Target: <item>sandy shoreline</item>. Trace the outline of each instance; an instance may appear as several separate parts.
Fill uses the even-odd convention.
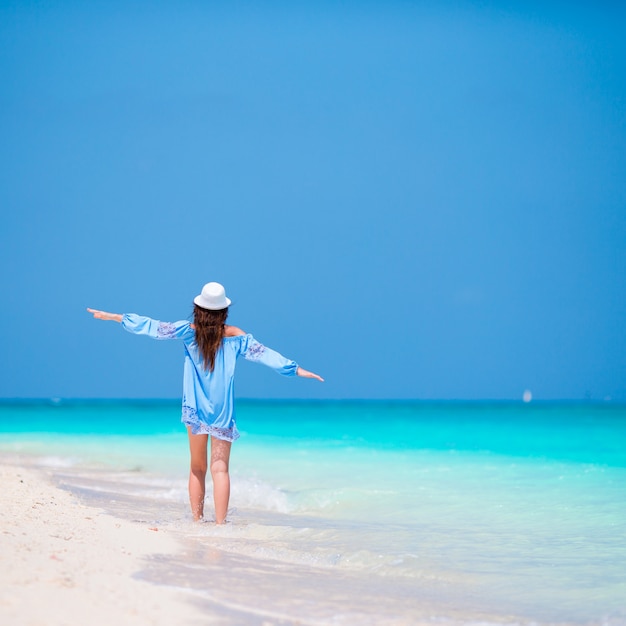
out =
[[[484,602],[450,579],[433,578],[427,569],[419,578],[390,577],[364,574],[358,563],[352,567],[330,566],[316,563],[317,554],[327,555],[328,528],[306,517],[295,525],[265,511],[239,512],[231,524],[221,527],[180,522],[177,503],[166,505],[158,496],[130,495],[126,481],[121,492],[113,491],[106,475],[74,474],[62,468],[37,465],[34,458],[0,455],[0,623],[21,626],[127,625],[132,626],[155,625],[269,626],[273,625],[398,626],[483,624],[496,626],[517,625],[538,622],[487,609]],[[298,543],[313,532],[321,537],[322,543],[311,541],[304,548]],[[130,502],[134,517],[123,516]],[[561,620],[542,622],[555,625]]]
[[[238,529],[245,531],[247,522],[219,530],[210,524],[200,529],[195,541],[181,535],[166,524],[162,526],[151,513],[146,513],[144,500],[136,502],[144,521],[131,521],[115,514],[115,499],[112,516],[65,487],[57,487],[60,470],[30,464],[24,457],[0,457],[0,623],[21,626],[66,626],[83,625],[176,626],[297,625],[350,624],[412,626],[430,623],[427,606],[394,588],[397,596],[383,594],[359,575],[263,557],[265,539],[259,540],[260,559],[221,549],[239,541]],[[358,608],[353,605],[358,596]]]
[[[184,592],[154,584],[141,579],[141,572],[158,555],[171,555],[180,550],[179,542],[164,530],[115,518],[83,504],[73,495],[54,486],[44,470],[5,463],[0,465],[0,551],[2,563],[0,570],[0,623],[17,625],[130,624],[136,625],[185,624],[207,623],[206,618]]]

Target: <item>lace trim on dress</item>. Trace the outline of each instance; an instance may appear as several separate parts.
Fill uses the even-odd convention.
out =
[[[262,344],[256,340],[252,340],[245,355],[244,355],[247,360],[252,361],[256,361],[260,359],[267,348]]]
[[[169,339],[175,337],[176,331],[176,327],[173,323],[163,322],[159,322],[157,330],[157,339]]]
[[[213,426],[201,421],[195,408],[184,405],[182,409],[182,417],[181,421],[191,428],[191,433],[195,435],[200,434],[205,434],[210,435],[222,440],[230,441],[234,441],[240,437],[240,435],[236,427],[230,428],[224,428]]]

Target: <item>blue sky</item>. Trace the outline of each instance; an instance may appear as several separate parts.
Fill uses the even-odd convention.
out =
[[[617,3],[453,2],[110,2],[0,2],[0,185],[1,223],[0,397],[178,397],[181,388],[182,348],[174,342],[158,343],[124,333],[117,325],[93,321],[83,310],[88,306],[170,320],[187,318],[192,299],[209,280],[222,281],[234,303],[230,321],[328,380],[324,385],[283,379],[255,364],[240,364],[237,393],[243,397],[477,399],[519,399],[528,388],[536,399],[626,399],[626,13]]]

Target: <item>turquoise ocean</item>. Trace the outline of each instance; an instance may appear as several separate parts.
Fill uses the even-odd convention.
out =
[[[219,615],[223,624],[484,624],[626,624],[626,406],[609,403],[491,403],[238,401],[237,419],[242,438],[233,444],[231,459],[232,493],[228,524],[192,523],[187,502],[188,451],[178,402],[56,401],[0,403],[0,460],[43,466],[58,485],[114,515],[169,531],[181,539],[181,554],[153,559],[140,575],[157,583],[187,590],[191,600]],[[212,496],[208,480],[207,513],[212,516]]]

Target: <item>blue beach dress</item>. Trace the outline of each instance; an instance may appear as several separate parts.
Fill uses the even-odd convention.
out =
[[[122,327],[131,333],[148,336],[158,340],[181,339],[184,346],[184,363],[182,409],[182,422],[190,427],[192,434],[207,434],[226,441],[233,441],[240,437],[236,425],[234,402],[234,377],[237,358],[241,356],[250,361],[262,363],[283,376],[296,376],[298,366],[296,362],[288,359],[260,343],[250,334],[223,338],[221,349],[216,353],[214,371],[206,370],[199,352],[194,331],[189,321],[165,322],[134,314],[124,314],[122,318]]]

